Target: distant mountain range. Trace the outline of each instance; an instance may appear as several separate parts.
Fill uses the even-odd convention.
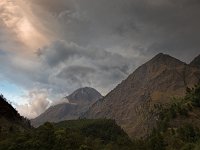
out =
[[[77,147],[73,149],[84,149],[91,145],[94,149],[105,147],[109,149],[136,149],[140,150],[171,149],[199,149],[200,147],[200,81],[200,55],[188,64],[168,55],[160,53],[146,63],[139,67],[116,87],[104,97],[95,89],[88,87],[78,89],[68,96],[63,98],[68,99],[69,103],[62,103],[51,107],[42,114],[31,121],[34,126],[39,128],[32,128],[29,121],[18,113],[7,101],[1,94],[0,97],[0,147],[4,149],[18,149],[28,148],[37,146],[39,148],[47,146],[49,150],[54,145],[67,148]],[[131,141],[120,127],[116,125],[114,121],[124,129],[133,140]],[[60,122],[58,123],[46,123],[42,125],[45,121],[52,122]]]
[[[115,89],[110,92],[104,97],[91,106],[87,112],[81,117],[86,118],[108,118],[115,119],[118,124],[131,136],[138,137],[142,137],[146,135],[154,126],[157,118],[152,117],[152,109],[155,104],[166,104],[171,101],[173,97],[183,96],[187,87],[191,87],[195,84],[200,80],[200,56],[196,57],[189,65],[177,59],[165,54],[160,53],[152,59],[138,68],[125,80],[120,83]]]
[[[87,87],[82,88],[78,89],[64,99],[68,99],[69,103],[63,103],[53,106],[52,106],[39,116],[34,119],[31,120],[31,124],[36,127],[48,121],[49,122],[59,122],[64,120],[68,120],[77,119],[86,111],[87,111],[90,106],[95,103],[98,99],[102,98],[102,96],[98,91],[93,88]]]
[[[127,79],[123,81],[115,88],[104,97],[100,96],[102,95],[94,89],[88,87],[79,89],[74,92],[66,97],[69,101],[69,103],[64,103],[56,105],[51,107],[46,111],[35,119],[31,120],[32,125],[37,127],[47,121],[53,122],[57,122],[65,120],[77,119],[78,117],[85,118],[93,119],[104,118],[115,119],[118,124],[131,136],[140,137],[144,136],[155,126],[156,120],[152,115],[152,110],[154,105],[159,104],[166,104],[170,102],[173,97],[179,97],[184,95],[187,87],[191,87],[195,84],[200,80],[200,55],[193,60],[189,65],[175,58],[165,54],[160,53],[143,65],[136,69],[133,73],[129,75]]]

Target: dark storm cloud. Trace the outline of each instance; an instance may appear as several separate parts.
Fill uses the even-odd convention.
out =
[[[105,87],[100,90],[104,92],[112,87],[112,85],[115,85],[116,80],[123,79],[128,75],[128,73],[132,67],[134,65],[129,63],[134,61],[129,58],[116,53],[110,52],[104,49],[100,49],[92,47],[83,47],[71,42],[70,43],[63,41],[54,41],[50,45],[38,50],[41,52],[39,57],[42,62],[51,73],[49,75],[48,80],[51,84],[55,79],[54,85],[61,87],[66,90],[71,92],[79,87],[87,86],[98,87],[96,88]],[[63,85],[58,85],[62,82]],[[101,85],[101,81],[104,85],[104,86]],[[103,83],[102,80],[106,80]]]
[[[40,68],[46,69],[45,73],[39,73],[42,77],[33,77],[30,74],[30,78],[35,79],[40,83],[48,84],[53,77],[48,78],[44,77],[50,73],[50,69],[55,68],[55,72],[60,73],[63,68],[67,68],[72,66],[71,64],[75,59],[76,66],[81,66],[84,61],[85,66],[97,70],[102,70],[102,72],[113,70],[117,70],[123,73],[125,76],[135,69],[135,67],[154,55],[160,52],[168,53],[181,59],[188,61],[198,54],[199,49],[200,29],[199,27],[200,23],[199,19],[200,17],[199,1],[195,0],[156,0],[152,1],[148,0],[113,0],[109,1],[105,0],[97,1],[99,0],[60,0],[56,1],[42,0],[30,0],[30,5],[35,16],[31,18],[41,23],[39,27],[36,22],[34,25],[39,29],[41,29],[43,34],[48,33],[47,36],[51,35],[56,42],[50,42],[50,44],[40,48],[38,53],[42,59]],[[9,39],[11,35],[2,26],[1,31],[5,35],[9,35]],[[21,71],[27,74],[26,68],[23,68]],[[105,87],[97,87],[100,89],[107,88]],[[54,73],[54,77],[58,77],[55,73]],[[116,72],[112,75],[115,76]],[[3,39],[2,35],[0,39]],[[96,71],[93,72],[95,75]]]
[[[199,16],[200,18],[200,2],[195,0],[189,1],[190,0],[178,1],[172,1],[172,0],[164,5],[148,5],[145,10],[143,7],[138,7],[137,9],[133,9],[133,11],[137,17],[138,21],[146,24],[144,27],[144,31],[146,31],[145,35],[146,35],[143,39],[151,42],[147,48],[147,53],[157,53],[161,51],[180,57],[180,58],[188,61],[190,59],[195,55],[197,55],[200,47],[199,44],[200,34],[199,36],[200,31],[199,27],[200,23]],[[190,53],[190,56],[187,55]]]
[[[92,74],[96,73],[95,72],[95,69],[89,67],[81,66],[70,66],[68,67],[63,69],[58,75],[58,77],[63,79],[65,80],[67,80],[65,79],[70,80],[71,83],[75,83],[79,85],[81,87],[85,84],[91,84],[90,82],[92,81],[90,81]]]
[[[55,5],[50,5],[44,7],[57,18],[61,26],[63,33],[59,34],[64,40],[64,42],[55,42],[51,45],[50,52],[48,48],[45,58],[50,65],[59,63],[63,63],[67,66],[65,69],[75,60],[80,59],[81,61],[75,65],[80,65],[87,60],[86,66],[95,70],[92,74],[93,77],[95,76],[101,79],[103,86],[99,84],[102,89],[107,87],[106,83],[112,83],[120,81],[132,71],[133,71],[135,67],[154,55],[160,52],[168,53],[185,61],[190,61],[193,57],[199,53],[200,34],[199,21],[200,16],[199,1],[195,0],[157,0],[153,1],[139,0],[127,0],[123,1],[119,0],[111,1],[103,0],[99,1],[87,0],[82,1],[78,0],[72,1],[58,1],[57,5],[62,4],[62,6],[67,5],[66,9],[62,7],[60,9]],[[95,83],[95,78],[90,78],[86,76],[87,80]],[[101,78],[96,70],[103,72]],[[66,41],[72,41],[72,44],[66,43]],[[104,80],[111,81],[103,84]],[[72,74],[77,74],[73,69]],[[38,2],[42,5],[43,1]],[[109,52],[105,50],[107,48]],[[121,74],[118,76],[115,74]],[[110,74],[107,73],[109,70]]]
[[[196,55],[197,55],[199,48],[200,19],[200,2],[197,0],[156,0],[152,1],[148,0],[115,0],[111,1],[103,0],[100,1],[88,0],[61,1],[53,2],[46,6],[46,0],[38,1],[37,2],[55,16],[64,27],[63,29],[62,38],[76,43],[80,45],[91,45],[105,48],[106,47],[112,47],[116,45],[120,46],[122,50],[120,52],[125,54],[129,53],[133,55],[135,51],[139,51],[141,55],[152,56],[161,51],[179,57],[179,58],[187,61]],[[190,51],[191,56],[187,56],[188,51]],[[56,7],[61,5],[65,7]],[[137,49],[139,46],[140,50]]]
[[[200,53],[200,1],[198,0],[55,0],[27,0],[25,5],[22,0],[18,0],[22,11],[18,13],[17,19],[22,17],[24,19],[10,28],[6,27],[5,21],[10,24],[13,20],[9,21],[8,19],[13,17],[16,11],[10,12],[6,8],[8,0],[3,0],[0,3],[0,66],[3,71],[0,75],[6,79],[11,81],[31,91],[31,87],[38,89],[46,89],[50,95],[57,95],[61,97],[82,86],[92,86],[104,94],[108,92],[131,73],[137,67],[153,56],[160,52],[167,53],[184,61],[188,62]],[[29,31],[34,31],[34,36],[30,37],[26,35],[23,39],[32,41],[24,43],[19,37],[18,32],[20,25]],[[32,42],[35,49],[31,49]],[[27,54],[27,51],[32,51],[32,53]],[[17,27],[16,31],[11,28]]]
[[[89,47],[85,48],[86,47],[82,47],[72,42],[69,43],[65,41],[55,41],[50,44],[50,46],[47,46],[41,49],[38,50],[41,51],[44,60],[46,60],[49,65],[52,66],[58,65],[60,63],[68,60],[71,58],[76,57],[80,58],[81,57],[86,57],[86,58],[94,60],[99,59],[103,59],[107,57],[110,57],[112,54],[102,49],[98,49]]]

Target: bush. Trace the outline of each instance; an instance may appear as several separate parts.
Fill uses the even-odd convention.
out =
[[[184,125],[181,127],[177,129],[178,136],[185,142],[195,142],[199,139],[200,135],[199,129],[198,128],[194,128],[191,124],[187,124],[185,125]]]

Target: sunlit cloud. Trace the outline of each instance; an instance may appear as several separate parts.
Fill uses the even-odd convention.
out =
[[[29,50],[29,51],[38,49],[39,47],[44,45],[47,44],[47,38],[41,33],[40,33],[39,29],[36,29],[33,25],[33,20],[31,20],[33,16],[32,17],[33,13],[32,14],[31,9],[26,9],[30,7],[29,6],[27,2],[26,4],[23,0],[10,1],[12,0],[1,0],[0,5],[1,11],[0,16],[2,20],[6,27],[12,31],[16,34],[16,38],[20,41],[25,45],[26,45]]]
[[[155,0],[151,1],[141,0],[0,0],[0,80],[15,84],[15,88],[28,93],[36,89],[39,94],[43,88],[48,92],[39,97],[39,102],[36,98],[30,97],[21,97],[22,94],[16,93],[10,90],[9,86],[2,87],[0,92],[6,93],[9,99],[21,106],[17,107],[21,113],[32,117],[37,115],[42,112],[42,109],[46,109],[49,99],[52,99],[52,105],[78,88],[85,86],[91,86],[95,88],[104,95],[111,90],[131,73],[137,67],[158,53],[162,52],[167,53],[189,63],[199,53],[200,25],[200,4],[198,0]],[[35,105],[34,102],[46,104],[37,113],[30,105]],[[18,96],[14,97],[15,93]]]
[[[34,118],[41,114],[49,105],[51,101],[48,98],[48,92],[45,90],[35,90],[37,89],[31,91],[30,90],[28,94],[24,96],[24,99],[27,99],[27,102],[23,104],[16,104],[16,109],[18,110],[20,114],[29,118]]]

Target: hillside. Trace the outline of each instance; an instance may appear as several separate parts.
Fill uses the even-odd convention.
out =
[[[12,106],[13,105],[11,105],[7,102],[6,98],[3,97],[3,95],[0,95],[0,117],[2,117],[8,120],[13,121],[17,121],[22,119],[22,118],[19,114]]]
[[[57,123],[46,123],[42,126],[14,134],[0,138],[0,150],[6,150],[10,149],[15,150],[21,149],[28,150],[32,149],[53,150],[63,150],[67,149],[76,150],[199,150],[200,148],[200,82],[192,88],[187,88],[186,93],[184,97],[175,98],[166,104],[157,104],[153,105],[152,113],[156,120],[154,128],[151,132],[141,139],[137,138],[130,139],[120,126],[118,126],[114,120],[104,119],[82,119],[65,121]]]
[[[114,89],[110,92],[103,98],[98,101],[93,105],[90,108],[82,117],[85,118],[108,118],[115,119],[118,124],[132,137],[143,137],[155,126],[156,118],[154,118],[151,112],[155,104],[164,104],[169,103],[172,97],[184,96],[185,91],[186,87],[191,87],[197,82],[200,77],[200,69],[187,64],[177,59],[167,55],[161,53],[157,55],[152,59],[135,70],[127,79],[123,81]]]
[[[140,150],[142,146],[142,150],[199,150],[200,148],[200,83],[196,84],[194,88],[187,88],[186,95],[183,97],[174,99],[174,100],[166,105],[155,105],[154,108],[154,113],[156,114],[157,118],[157,122],[155,127],[151,133],[143,140],[137,143],[136,149]]]
[[[48,121],[51,122],[57,122],[65,120],[78,119],[80,115],[86,111],[89,107],[99,99],[102,98],[101,94],[96,90],[92,88],[88,87],[85,87],[83,88],[78,89],[68,96],[64,98],[67,98],[69,102],[70,103],[63,103],[53,106],[52,106],[39,116],[32,120],[31,119],[31,124],[36,127]]]
[[[10,133],[8,132],[12,132],[22,130],[29,129],[31,128],[29,120],[21,116],[20,115],[12,106],[12,105],[7,102],[6,98],[3,97],[3,95],[0,95],[0,134],[6,135]],[[1,135],[0,137],[1,139]]]

